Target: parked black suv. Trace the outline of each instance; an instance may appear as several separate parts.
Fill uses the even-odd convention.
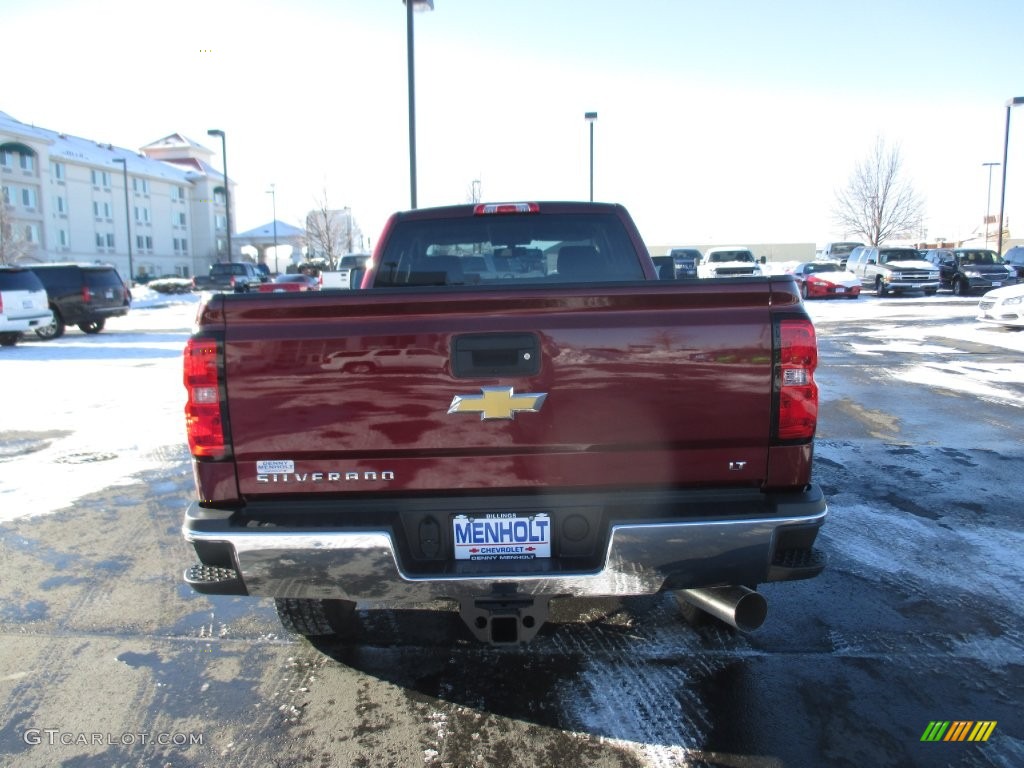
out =
[[[1006,285],[1014,285],[1017,281],[1015,270],[993,251],[984,249],[933,249],[926,251],[925,258],[939,267],[941,287],[950,289],[955,295],[967,295],[974,291],[983,292]]]
[[[126,315],[130,307],[131,294],[114,267],[106,265],[43,264],[29,266],[46,288],[50,307],[53,312],[53,323],[35,331],[43,339],[54,339],[63,335],[66,325],[77,325],[84,333],[95,334],[103,330],[107,318]]]

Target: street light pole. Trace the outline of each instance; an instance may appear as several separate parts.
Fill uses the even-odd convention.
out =
[[[598,116],[597,112],[586,112],[585,119],[589,124],[590,146],[590,202],[594,201],[594,124]]]
[[[129,276],[128,274],[129,287],[133,286],[134,277],[133,257],[131,239],[130,221],[131,211],[129,202],[128,187],[127,165],[125,158],[114,158],[113,162],[118,163],[122,165],[124,188],[124,195],[126,210],[126,232],[128,252]]]
[[[1004,213],[1007,167],[1009,133],[1011,108],[1024,103],[1024,97],[1014,97],[1007,102],[1006,107],[1006,114],[1004,138],[1004,149],[1002,167],[1002,177],[1000,203],[999,226],[997,252],[1002,256]]]
[[[224,190],[226,210],[227,244],[227,250],[228,262],[232,263],[231,230],[230,193],[229,187],[226,152],[226,137],[223,130],[215,129],[209,129],[207,133],[211,136],[219,136],[221,140],[223,165]]]
[[[988,167],[989,172],[988,179],[988,194],[987,198],[985,220],[984,224],[985,228],[985,247],[988,248],[989,238],[989,224],[991,196],[992,168],[1001,164],[997,162],[986,162],[981,164],[984,167]]]
[[[417,209],[416,141],[415,116],[415,96],[413,11],[434,10],[433,0],[402,0],[406,6],[407,28],[408,101],[410,178],[411,209]]]
[[[276,197],[275,184],[271,182],[270,189],[266,193],[272,195],[273,225],[273,232],[275,256],[275,273],[279,273],[278,256],[278,246],[276,220]]]

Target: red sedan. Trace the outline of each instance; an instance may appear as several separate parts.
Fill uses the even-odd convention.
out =
[[[861,281],[857,276],[843,268],[839,263],[831,262],[808,262],[799,264],[792,271],[798,282],[802,296],[806,299],[813,298],[843,297],[853,299],[858,298],[861,288]]]
[[[288,292],[318,290],[319,286],[317,279],[304,274],[283,274],[276,277],[273,281],[260,284],[258,288],[259,292]]]

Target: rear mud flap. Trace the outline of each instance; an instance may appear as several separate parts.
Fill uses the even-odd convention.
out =
[[[529,642],[537,633],[548,617],[549,598],[512,594],[494,594],[485,596],[465,598],[460,601],[460,616],[479,641],[493,645],[512,645]]]

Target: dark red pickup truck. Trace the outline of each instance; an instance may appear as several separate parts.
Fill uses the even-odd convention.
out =
[[[194,459],[197,499],[187,510],[183,533],[200,560],[184,577],[200,593],[273,596],[283,625],[308,636],[344,633],[355,607],[456,605],[470,630],[485,643],[519,643],[535,636],[554,598],[649,595],[668,590],[742,629],[758,627],[766,614],[758,583],[814,577],[825,565],[813,543],[828,511],[822,493],[810,480],[817,412],[816,335],[791,277],[661,281],[634,224],[621,205],[575,203],[528,203],[424,209],[393,215],[381,236],[360,290],[298,294],[213,295],[202,308],[184,356],[188,439]]]

